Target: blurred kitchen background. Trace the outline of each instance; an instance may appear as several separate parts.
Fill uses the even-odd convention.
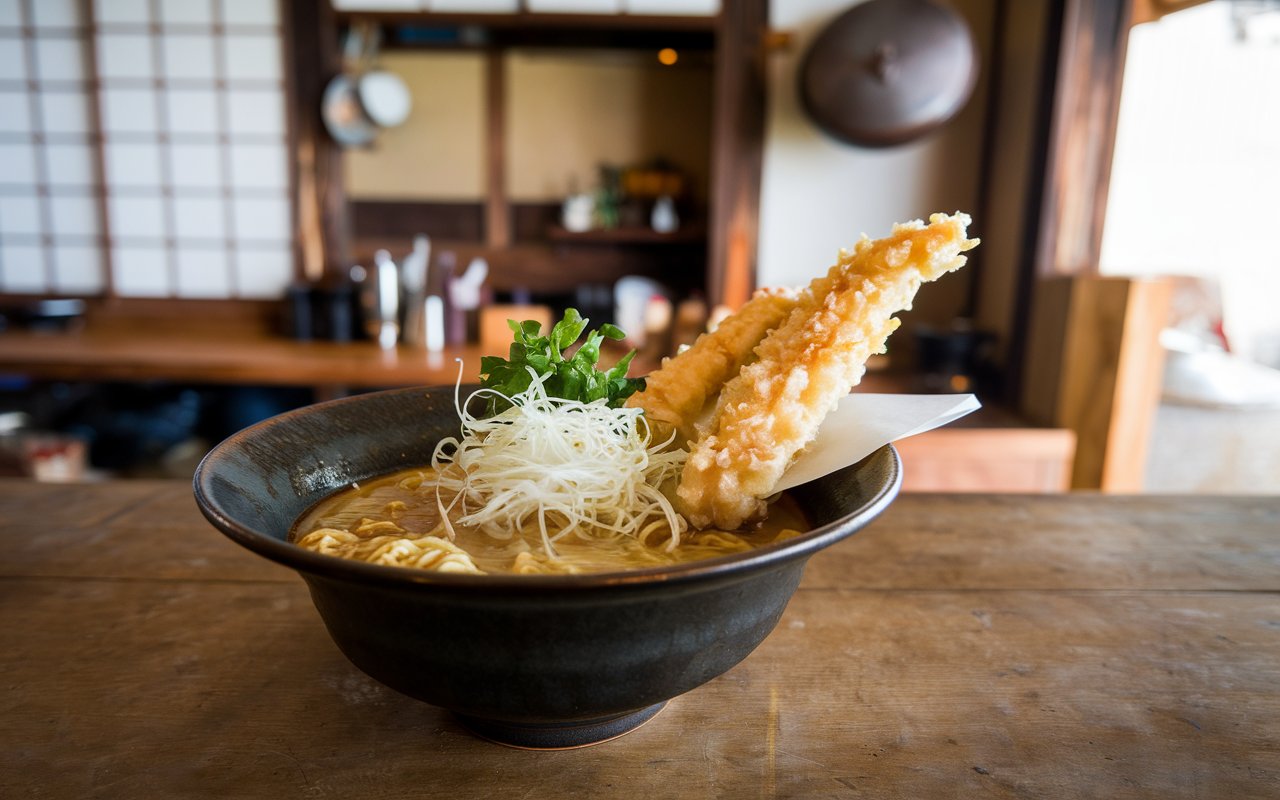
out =
[[[862,233],[880,237],[896,222],[964,209],[983,242],[965,270],[924,291],[859,391],[978,393],[985,409],[955,426],[903,442],[908,490],[1280,493],[1280,251],[1272,243],[1280,192],[1280,1],[1255,0],[0,0],[0,473],[52,480],[189,475],[207,448],[239,428],[295,406],[377,388],[474,381],[482,354],[506,352],[506,318],[553,320],[568,306],[626,329],[646,371],[764,286],[808,282]]]

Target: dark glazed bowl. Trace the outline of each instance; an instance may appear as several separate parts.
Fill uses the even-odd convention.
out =
[[[358,668],[406,695],[451,710],[478,735],[514,746],[545,748],[581,746],[615,737],[645,722],[668,700],[721,675],[748,655],[772,631],[798,584],[808,557],[860,529],[888,506],[901,486],[898,453],[889,445],[855,465],[793,491],[815,527],[800,537],[750,552],[676,566],[580,576],[450,575],[343,560],[305,550],[286,541],[293,521],[317,501],[352,483],[428,462],[438,439],[458,432],[453,387],[380,392],[315,405],[275,417],[231,436],[208,454],[195,472],[194,487],[198,507],[215,527],[246,548],[300,572],[335,643]]]

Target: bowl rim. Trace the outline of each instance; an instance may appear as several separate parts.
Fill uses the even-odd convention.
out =
[[[766,568],[808,556],[852,534],[879,516],[898,495],[904,478],[901,457],[893,444],[886,444],[857,463],[888,457],[888,478],[856,512],[778,543],[717,557],[639,569],[566,575],[457,574],[365,562],[317,553],[248,526],[233,518],[213,499],[212,484],[218,464],[245,441],[271,427],[342,404],[367,402],[369,398],[447,390],[453,392],[455,387],[429,386],[391,389],[320,402],[278,414],[240,430],[217,444],[202,458],[193,475],[193,492],[199,510],[215,528],[244,548],[306,575],[385,586],[428,586],[461,590],[537,593],[546,591],[591,590],[607,587],[661,585],[730,576]]]

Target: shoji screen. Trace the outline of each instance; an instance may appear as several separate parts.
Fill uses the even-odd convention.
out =
[[[0,292],[98,295],[105,288],[102,195],[95,124],[92,111],[87,29],[75,0],[0,0]]]
[[[290,195],[281,31],[277,4],[267,0],[1,0],[0,88],[27,101],[28,118],[2,122],[0,185],[0,291],[95,294],[107,287],[121,297],[260,298],[277,297],[292,278]]]

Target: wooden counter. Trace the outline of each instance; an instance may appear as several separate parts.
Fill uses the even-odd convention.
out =
[[[1280,795],[1280,499],[947,495],[904,495],[873,526],[812,559],[803,583],[776,630],[745,663],[674,702],[646,726],[616,741],[577,751],[535,753],[507,749],[472,738],[444,712],[401,696],[357,672],[333,646],[296,575],[230,544],[197,514],[187,483],[117,483],[64,487],[0,481],[0,614],[0,797],[355,797],[546,798],[571,797],[1041,797],[1260,798]]]
[[[172,381],[193,383],[299,386],[314,388],[317,399],[328,399],[353,390],[407,386],[453,384],[458,376],[457,358],[463,359],[463,382],[477,382],[481,348],[470,346],[433,354],[406,346],[384,352],[373,343],[300,342],[270,335],[255,327],[176,329],[170,325],[162,328],[98,326],[65,333],[0,332],[0,372],[39,379],[85,381]],[[908,491],[963,491],[1058,492],[1068,487],[1075,437],[1069,430],[1034,428],[1002,409],[986,408],[955,426],[917,436],[900,444],[917,467],[907,473],[905,487]],[[902,379],[872,373],[859,390],[882,392],[908,391]]]
[[[189,332],[169,330],[89,328],[65,333],[0,332],[0,373],[17,374],[39,379],[94,381],[172,381],[194,383],[301,386],[385,387],[455,383],[458,372],[457,357],[464,360],[464,380],[476,381],[481,353],[477,347],[451,348],[436,354],[408,346],[384,351],[371,341],[344,343],[298,341],[254,331],[196,329]]]

